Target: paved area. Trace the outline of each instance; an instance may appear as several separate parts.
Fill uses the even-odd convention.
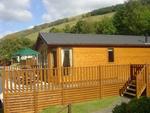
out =
[[[123,102],[127,103],[131,100],[130,99],[123,97],[119,97],[120,99],[112,104],[112,105],[106,108],[99,110],[101,111],[93,112],[94,113],[112,113],[113,108],[117,105],[119,105]]]

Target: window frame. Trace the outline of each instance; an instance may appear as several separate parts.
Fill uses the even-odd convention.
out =
[[[73,60],[72,52],[73,54],[72,48],[62,48],[61,51],[61,65],[63,68],[63,70],[62,71],[64,76],[68,76],[71,75],[72,71],[71,73],[71,69]],[[64,61],[65,53],[64,55],[65,51],[68,51],[69,53],[69,61],[70,59],[69,63],[70,63],[68,67],[65,67],[64,65]]]
[[[72,53],[72,48],[62,48],[61,51],[61,66],[64,67],[63,65],[64,61],[64,53],[65,51],[69,51],[69,58],[70,62],[69,60],[70,66],[68,67],[72,67],[73,58]]]
[[[114,54],[114,48],[111,47],[107,49],[108,57],[108,61],[109,63],[113,63],[115,61],[114,57],[115,59]]]

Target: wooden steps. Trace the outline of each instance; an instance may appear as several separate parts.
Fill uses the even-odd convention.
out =
[[[128,87],[127,90],[136,92],[136,90],[137,89],[133,88]]]
[[[131,83],[127,86],[132,87],[136,87],[136,85],[132,83]]]
[[[136,94],[132,93],[126,91],[125,93],[124,91],[124,95],[134,96],[135,98]]]
[[[135,80],[131,80],[127,86],[127,87],[123,93],[122,97],[123,96],[124,96],[132,98],[136,96],[136,81]]]

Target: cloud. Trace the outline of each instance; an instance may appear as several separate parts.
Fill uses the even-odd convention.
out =
[[[44,13],[42,17],[44,21],[51,21],[56,20],[60,18],[69,17],[67,16],[72,16],[80,14],[96,9],[108,6],[114,5],[120,3],[122,3],[126,0],[44,0],[42,1],[45,7],[46,11],[46,13]]]
[[[30,5],[30,1],[32,0],[10,0],[12,1],[8,0],[0,0],[0,20],[3,21],[19,21],[23,22],[28,21],[32,19],[32,15],[30,11],[29,12]]]

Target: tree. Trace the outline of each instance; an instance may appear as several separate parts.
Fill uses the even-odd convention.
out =
[[[90,30],[89,26],[87,22],[82,20],[79,20],[76,24],[76,25],[71,28],[71,33],[83,33],[83,34],[91,32],[90,31]]]
[[[104,17],[106,18],[104,18],[100,21],[96,23],[95,28],[96,26],[96,33],[99,34],[115,34],[116,33],[116,29],[113,24],[112,21],[112,19],[110,18]]]
[[[12,56],[17,50],[28,47],[31,48],[33,45],[33,43],[30,39],[26,38],[8,38],[4,39],[0,41],[0,57],[1,55],[0,60],[7,60],[7,61],[11,59]]]
[[[118,34],[122,34],[139,35],[150,34],[150,9],[149,5],[144,5],[139,1],[135,1],[131,0],[125,4],[122,8],[118,10],[114,17],[113,22],[113,23],[117,30]]]
[[[141,0],[139,1],[143,4],[147,4],[145,5],[150,4],[150,0]]]
[[[57,28],[53,27],[48,31],[51,32],[56,33],[61,31]]]
[[[63,30],[65,33],[70,33],[71,29],[70,25],[68,24],[66,25],[65,26]]]

